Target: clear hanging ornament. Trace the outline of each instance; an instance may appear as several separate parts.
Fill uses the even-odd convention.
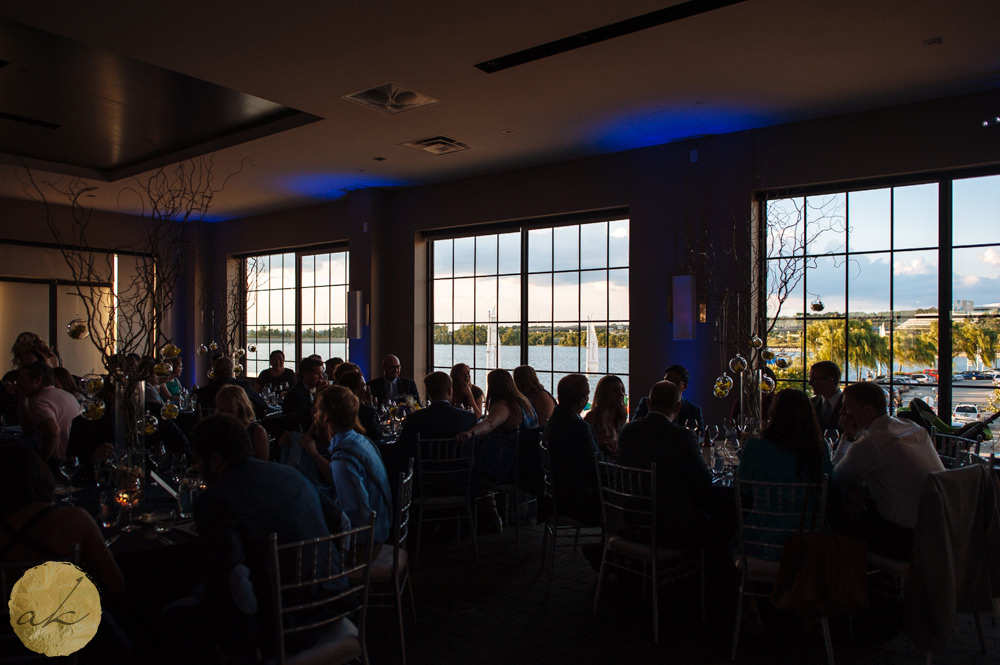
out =
[[[67,333],[70,338],[79,340],[88,337],[90,333],[86,322],[77,315],[77,316],[68,323],[67,328]]]
[[[740,354],[736,354],[729,362],[729,366],[730,370],[738,374],[746,370],[748,364],[746,358]]]

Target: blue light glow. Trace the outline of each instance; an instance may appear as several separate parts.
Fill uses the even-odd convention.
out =
[[[365,172],[353,173],[315,173],[299,174],[286,177],[279,181],[279,185],[288,191],[326,201],[340,199],[351,191],[372,188],[404,186],[408,183],[402,179],[387,177]]]
[[[774,124],[776,119],[768,118],[761,114],[735,108],[715,108],[703,103],[686,107],[678,108],[635,110],[625,117],[619,116],[609,122],[605,126],[596,128],[594,133],[597,145],[604,150],[617,151],[647,147],[698,136],[725,134]]]

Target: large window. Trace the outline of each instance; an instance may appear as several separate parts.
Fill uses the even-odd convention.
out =
[[[301,251],[248,257],[243,258],[247,282],[246,302],[247,322],[246,336],[248,348],[256,346],[256,350],[247,354],[247,375],[254,376],[267,367],[270,353],[278,348],[285,352],[287,366],[294,369],[298,359],[317,353],[325,360],[336,355],[345,359],[348,355],[347,329],[347,300],[349,265],[347,251]]]
[[[496,368],[512,369],[521,364],[532,364],[542,381],[551,391],[563,375],[579,372],[591,375],[592,390],[600,376],[616,373],[628,385],[629,287],[628,264],[629,219],[617,219],[543,227],[527,227],[461,237],[431,240],[432,367],[445,371],[462,362],[473,368],[473,381],[484,388],[487,371]]]
[[[992,377],[987,374],[997,364],[1000,306],[1000,176],[981,176],[765,199],[766,254],[768,347],[790,360],[790,367],[776,370],[781,384],[805,388],[809,365],[820,360],[833,360],[842,367],[844,381],[875,380],[884,385],[898,405],[918,396],[933,405],[975,404],[984,411],[993,394]],[[950,330],[950,339],[939,334],[942,329]]]

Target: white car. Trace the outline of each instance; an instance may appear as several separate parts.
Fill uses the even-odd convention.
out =
[[[977,422],[981,420],[982,416],[977,405],[971,404],[957,404],[954,408],[952,416],[952,421],[956,423],[962,423]]]
[[[912,374],[908,376],[911,380],[917,383],[922,384],[930,383],[931,381],[930,377],[924,374]]]

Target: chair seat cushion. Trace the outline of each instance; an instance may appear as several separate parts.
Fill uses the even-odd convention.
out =
[[[392,580],[392,568],[394,547],[388,544],[381,547],[379,552],[371,563],[370,568],[370,578],[372,583],[384,583]],[[399,549],[398,562],[398,567],[401,575],[406,571],[408,563],[408,556],[405,549]],[[349,575],[348,579],[354,582],[361,580],[363,571],[358,571]]]
[[[651,561],[653,557],[653,549],[650,544],[638,541],[631,540],[622,536],[616,535],[611,535],[608,540],[608,548],[613,552],[635,559],[642,559]],[[661,560],[681,557],[689,553],[682,550],[677,550],[660,547],[656,549],[657,560]]]
[[[746,562],[746,572],[749,579],[757,580],[772,581],[777,579],[780,562],[778,561],[747,557]],[[742,557],[736,556],[734,560],[738,569],[742,569],[743,561]]]
[[[893,559],[869,552],[867,558],[870,565],[874,567],[891,573],[901,577],[905,577],[909,574],[911,565],[910,562]]]
[[[439,509],[464,507],[469,504],[465,496],[432,496],[413,501],[424,508]]]
[[[357,627],[349,619],[344,618],[332,625],[319,639],[316,644],[311,647],[298,652],[286,659],[287,665],[336,665],[349,662],[360,657],[362,653]]]

